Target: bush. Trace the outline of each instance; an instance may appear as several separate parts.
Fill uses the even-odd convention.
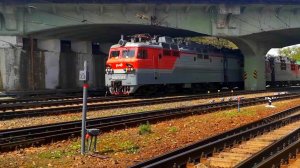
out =
[[[151,130],[151,126],[148,121],[146,124],[141,124],[139,127],[139,133],[140,135],[149,134],[152,132]]]

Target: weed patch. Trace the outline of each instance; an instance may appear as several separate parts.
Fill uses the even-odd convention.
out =
[[[143,124],[139,126],[139,134],[142,135],[148,134],[152,133],[151,126],[148,121],[147,124]]]
[[[48,159],[58,159],[62,157],[63,153],[63,152],[59,150],[57,151],[51,151],[53,152],[49,151],[45,152],[39,154],[38,156],[39,158]]]
[[[178,128],[173,126],[174,127],[170,127],[169,126],[168,131],[172,133],[176,133],[178,130]]]
[[[137,152],[139,148],[140,147],[131,141],[127,141],[120,143],[120,149],[121,151],[125,151],[127,153],[137,153]]]

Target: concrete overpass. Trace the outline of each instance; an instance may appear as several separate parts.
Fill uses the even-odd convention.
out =
[[[92,86],[96,88],[103,87],[104,82],[101,76],[104,72],[100,67],[104,67],[105,55],[108,51],[110,45],[118,40],[121,34],[128,34],[149,32],[153,34],[160,34],[172,36],[184,36],[209,35],[226,38],[236,43],[245,56],[245,72],[249,75],[244,84],[247,90],[265,89],[264,56],[270,48],[279,47],[295,44],[300,42],[300,5],[298,0],[205,0],[201,1],[191,0],[174,0],[170,1],[148,0],[144,1],[138,0],[127,1],[115,0],[34,0],[6,0],[0,6],[0,33],[2,37],[0,41],[0,88],[7,90],[38,89],[73,88],[80,87],[77,71],[81,69],[82,59],[87,59],[90,63],[90,69],[92,73]],[[99,42],[101,53],[93,53],[93,47],[90,41]],[[253,78],[252,73],[256,70],[258,75],[257,79]],[[69,40],[72,42],[64,41],[60,40]],[[95,55],[103,55],[101,57]]]

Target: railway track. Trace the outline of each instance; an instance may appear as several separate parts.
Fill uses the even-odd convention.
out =
[[[288,145],[284,148],[280,150],[274,149],[273,151],[273,155],[268,158],[264,160],[259,164],[256,166],[263,167],[273,167],[292,168],[299,168],[300,162],[300,141],[298,138],[298,140]]]
[[[60,105],[75,104],[82,103],[82,97],[78,96],[58,96],[56,97],[41,97],[17,99],[6,99],[0,100],[0,111],[12,110],[19,109],[31,108],[36,107],[45,107],[49,106]],[[96,102],[109,101],[119,100],[126,99],[130,99],[134,97],[89,97],[88,99]]]
[[[205,168],[229,168],[233,167],[242,168],[259,167],[263,168],[275,166],[275,167],[281,164],[283,160],[295,155],[297,149],[300,149],[299,145],[300,135],[300,106],[293,108],[260,120],[220,134],[195,143],[186,147],[179,149],[133,166],[130,168],[170,167]],[[289,151],[285,150],[285,147],[289,147]]]
[[[263,153],[266,149],[265,148],[269,147],[275,142],[282,139],[289,140],[284,142],[292,141],[293,140],[285,137],[296,136],[300,131],[300,120],[294,122],[290,121],[283,121],[286,122],[293,122],[283,126],[279,128],[274,128],[275,130],[270,129],[265,132],[262,132],[262,135],[257,135],[257,137],[249,139],[249,140],[242,142],[234,147],[226,150],[214,155],[213,157],[207,158],[201,163],[194,167],[206,167],[215,168],[220,167],[224,168],[241,167],[253,167],[261,162],[259,157],[257,156],[262,154],[258,154],[263,148]],[[261,157],[267,158],[271,154],[267,155]],[[294,138],[300,139],[300,135]],[[275,147],[275,152],[277,150]],[[285,124],[287,123],[283,123],[283,125]]]
[[[118,129],[125,128],[131,126],[136,126],[142,123],[148,122],[155,122],[169,119],[174,118],[186,116],[194,114],[203,114],[218,110],[232,108],[236,108],[236,101],[232,101],[230,102],[221,102],[217,103],[193,106],[163,110],[145,112],[130,114],[107,117],[99,118],[95,119],[91,119],[87,121],[87,128],[99,128],[102,132],[107,131],[114,129]],[[0,131],[0,150],[2,151],[14,149],[20,147],[25,147],[29,145],[47,143],[58,140],[80,135],[81,129],[81,121],[75,121],[71,122],[68,122],[51,124],[45,125],[20,128],[5,130]],[[266,102],[264,97],[257,98],[245,99],[241,102],[241,106],[247,106]],[[277,100],[283,100],[296,98],[300,97],[300,94],[292,94],[288,95],[283,95],[279,96]]]
[[[232,96],[234,95],[259,93],[263,91],[256,92],[250,91],[243,91],[241,92],[230,93],[228,92],[226,93],[198,95],[193,95],[181,97],[162,98],[156,99],[147,100],[143,100],[127,102],[120,102],[101,104],[88,104],[88,111],[94,110],[98,110],[118,108],[132,107],[166,103],[193,100],[200,99],[204,99],[216,97]],[[22,107],[24,105],[12,105],[0,106],[0,116],[0,120],[7,120],[15,118],[45,116],[50,115],[54,115],[70,113],[76,113],[82,111],[82,106],[77,104],[77,105],[61,107],[46,107],[42,105],[40,109],[30,109],[6,112],[7,109],[16,108]],[[70,102],[74,104],[81,102],[83,100],[75,100],[77,101],[69,100],[71,101],[66,101],[62,103],[57,101],[56,105],[70,105]],[[91,99],[87,102],[93,103],[105,100],[110,100],[108,99]],[[39,107],[39,103],[32,103],[32,106],[25,106],[28,107]],[[50,105],[53,105],[53,102],[49,102]],[[127,97],[122,97],[125,99]]]

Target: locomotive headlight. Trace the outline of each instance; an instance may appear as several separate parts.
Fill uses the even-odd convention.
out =
[[[127,63],[126,65],[128,68],[127,67],[125,72],[134,72],[134,69],[132,65]]]
[[[110,65],[106,65],[106,73],[109,73],[107,74],[112,73],[113,73],[113,71]]]

